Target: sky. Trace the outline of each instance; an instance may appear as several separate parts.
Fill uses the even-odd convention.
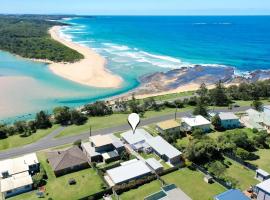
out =
[[[270,0],[0,0],[0,13],[5,14],[68,14],[91,15],[270,15]]]

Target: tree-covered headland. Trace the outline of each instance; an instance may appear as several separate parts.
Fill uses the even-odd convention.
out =
[[[69,48],[62,44],[52,39],[49,34],[48,31],[50,28],[56,25],[67,25],[60,22],[54,20],[60,19],[65,16],[52,16],[30,15],[0,15],[0,49],[26,58],[37,59],[43,59],[52,61],[57,62],[75,62],[83,58],[83,55],[74,50]]]

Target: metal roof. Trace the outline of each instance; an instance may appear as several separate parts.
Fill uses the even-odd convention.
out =
[[[114,168],[107,171],[108,176],[110,177],[114,184],[122,183],[133,179],[147,174],[151,173],[151,171],[149,167],[145,164],[145,162],[138,160],[137,162],[133,162],[129,164],[119,166],[119,167]]]
[[[147,141],[150,146],[157,152],[161,155],[166,155],[169,159],[173,158],[177,156],[180,156],[182,153],[174,147],[161,137],[159,136],[157,136]]]
[[[221,120],[239,120],[239,116],[238,118],[234,113],[230,112],[221,112],[218,114]]]
[[[31,177],[28,172],[22,172],[24,173],[20,173],[7,178],[3,179],[0,180],[0,192],[5,192],[19,188],[24,186],[31,185],[33,182]]]
[[[182,120],[184,122],[190,126],[191,127],[199,126],[204,125],[210,125],[211,123],[211,122],[207,120],[207,119],[200,115],[198,115],[194,117],[183,117]]]
[[[257,169],[256,172],[266,177],[270,175],[270,174],[262,169]]]
[[[157,126],[163,130],[166,130],[174,128],[180,127],[180,123],[176,122],[178,121],[172,120],[167,120],[156,124]]]
[[[130,131],[125,132],[121,134],[121,137],[125,139],[129,144],[135,144],[137,143],[147,141],[145,140],[150,139],[154,137],[149,133],[143,129],[136,129],[135,133],[132,133],[134,132],[130,130]]]
[[[270,179],[268,179],[256,185],[257,188],[259,188],[264,191],[268,193],[270,193]]]
[[[38,159],[37,158],[36,153],[30,153],[32,154],[27,154],[16,158],[8,159],[0,161],[0,177],[2,176],[1,172],[8,172],[10,176],[11,175],[23,172],[29,170],[29,166],[35,164],[39,163]]]
[[[250,200],[246,195],[239,190],[235,189],[231,189],[227,191],[216,196],[215,195],[215,200]]]
[[[152,169],[157,170],[163,168],[163,164],[162,166],[161,163],[154,158],[148,158],[150,159],[146,159],[145,161]]]

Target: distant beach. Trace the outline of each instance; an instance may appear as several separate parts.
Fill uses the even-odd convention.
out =
[[[105,68],[106,62],[104,58],[91,49],[87,47],[80,45],[68,40],[60,34],[62,26],[55,26],[50,29],[49,32],[52,38],[57,41],[77,51],[82,54],[85,58],[75,63],[52,63],[49,67],[52,72],[62,77],[81,84],[94,87],[107,88],[120,88],[122,81],[121,77],[113,74]]]

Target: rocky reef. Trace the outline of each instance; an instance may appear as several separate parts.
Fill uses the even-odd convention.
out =
[[[224,84],[237,84],[243,82],[254,82],[260,80],[270,79],[270,71],[260,70],[249,72],[244,75],[236,75],[233,67],[222,66],[210,65],[196,65],[193,67],[185,67],[177,69],[170,70],[166,72],[159,72],[146,76],[140,78],[141,85],[133,92],[137,94],[150,94],[169,91],[174,90],[178,88],[192,84],[200,85],[200,84],[204,83],[207,85],[212,85],[221,80]]]

